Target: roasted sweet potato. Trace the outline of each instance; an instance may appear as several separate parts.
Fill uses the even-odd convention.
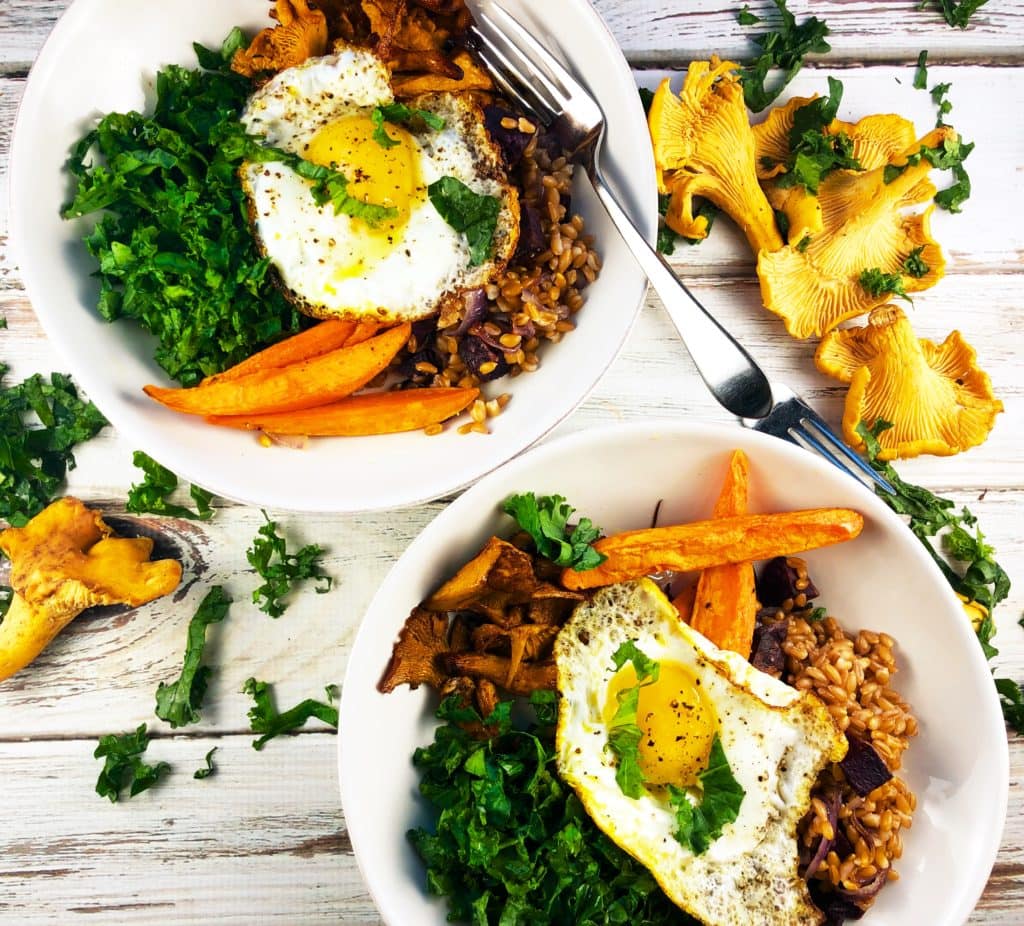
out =
[[[626,532],[601,539],[593,547],[608,558],[599,566],[588,571],[563,570],[561,581],[565,587],[574,590],[604,586],[663,571],[685,572],[722,564],[761,560],[780,555],[788,555],[853,539],[862,531],[864,517],[851,509],[826,508],[770,514],[748,515]]]
[[[208,416],[209,423],[228,427],[262,431],[280,435],[330,436],[352,436],[381,434],[415,430],[443,421],[461,412],[479,396],[479,389],[439,387],[351,396],[332,404],[296,411],[262,415]]]
[[[168,389],[150,385],[143,388],[147,395],[171,409],[188,414],[205,415],[246,415],[292,411],[328,404],[351,394],[383,371],[409,338],[411,326],[407,323],[386,331],[360,344],[331,351],[318,357],[274,369],[258,371],[238,378],[185,389]]]
[[[749,657],[756,620],[757,606],[753,565],[749,561],[709,567],[702,572],[697,585],[690,623],[695,629],[721,648],[737,652],[745,658]],[[713,511],[713,518],[722,518],[746,514],[750,465],[745,454],[738,449],[732,455],[721,491]]]

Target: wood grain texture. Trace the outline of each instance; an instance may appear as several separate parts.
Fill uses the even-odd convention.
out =
[[[186,584],[174,595],[137,611],[106,609],[85,614],[24,674],[0,686],[0,763],[10,815],[0,834],[0,924],[253,922],[379,924],[349,846],[338,799],[334,736],[315,723],[308,732],[252,750],[241,685],[251,675],[271,681],[284,707],[342,678],[354,632],[376,588],[407,544],[444,506],[444,500],[411,510],[381,515],[302,516],[273,512],[294,544],[317,541],[329,549],[324,563],[338,583],[329,595],[297,594],[285,615],[275,622],[248,603],[256,581],[243,552],[263,518],[257,510],[223,503],[208,525],[168,520],[156,525],[187,566]],[[973,507],[1012,578],[1024,576],[1024,544],[1019,527],[1024,511],[1024,376],[1020,358],[1024,296],[1024,182],[1024,137],[1015,114],[1024,111],[1024,2],[991,0],[966,32],[948,28],[934,11],[915,11],[917,0],[792,0],[798,19],[811,12],[830,22],[834,52],[802,73],[790,93],[818,92],[834,70],[847,87],[841,116],[853,119],[882,107],[908,115],[924,132],[934,121],[930,98],[909,86],[918,50],[930,49],[930,82],[952,81],[953,123],[979,146],[968,162],[975,188],[962,216],[938,215],[934,227],[950,258],[947,279],[917,299],[912,319],[922,335],[940,339],[957,326],[975,346],[1007,409],[983,447],[950,459],[925,459],[900,465],[901,473]],[[752,260],[736,230],[721,220],[708,243],[677,252],[673,263],[697,295],[753,352],[769,372],[802,391],[833,423],[839,419],[843,389],[812,368],[813,344],[793,341],[760,304]],[[617,420],[677,419],[728,420],[706,392],[656,298],[650,297],[617,361],[585,403],[557,429],[554,436]],[[739,5],[699,0],[594,0],[633,63],[676,69],[695,57],[747,55],[747,32],[734,22]],[[152,715],[155,687],[178,672],[187,622],[206,587],[223,583],[236,601],[228,620],[210,629],[209,661],[217,668],[200,725],[173,732]],[[26,71],[67,0],[12,0],[0,6],[0,201],[6,203],[9,140]],[[98,734],[132,728],[146,720],[155,734],[148,757],[170,761],[175,772],[161,787],[120,805],[110,805],[92,793],[99,763],[91,757]],[[1011,737],[1010,813],[997,865],[970,923],[974,926],[1019,926],[1024,898],[1024,737]],[[0,333],[0,360],[12,364],[12,379],[64,367],[41,332],[10,255],[6,209],[0,210],[0,311],[10,326]],[[80,450],[68,487],[115,518],[122,516],[126,489],[139,475],[131,464],[132,445],[109,429]],[[1024,584],[998,612],[998,672],[1024,679],[1024,634],[1015,622],[1024,609]],[[190,777],[214,744],[218,774],[205,782]],[[637,76],[650,87],[666,72],[652,69]]]

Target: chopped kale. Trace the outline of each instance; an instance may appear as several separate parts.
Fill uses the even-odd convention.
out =
[[[745,792],[732,773],[719,736],[716,732],[713,740],[708,761],[708,766],[698,777],[702,800],[698,803],[691,800],[686,790],[668,785],[670,803],[676,814],[677,826],[675,837],[680,844],[699,855],[707,851],[711,843],[721,836],[724,826],[736,820]]]
[[[50,502],[63,485],[67,470],[75,468],[74,447],[97,434],[108,423],[94,404],[82,400],[69,377],[60,373],[52,373],[49,382],[37,373],[14,387],[0,386],[0,517],[17,527],[22,526]],[[0,363],[0,381],[8,370],[7,365]]]
[[[971,191],[970,179],[964,167],[963,163],[975,147],[974,143],[963,143],[958,136],[950,139],[944,139],[941,147],[922,146],[919,151],[908,156],[905,163],[900,165],[887,165],[883,171],[883,182],[887,184],[892,182],[910,166],[918,165],[923,157],[936,168],[943,170],[952,170],[954,182],[949,188],[939,191],[934,198],[937,205],[946,210],[955,213],[960,212],[963,203],[969,198]]]
[[[432,204],[447,224],[458,232],[465,234],[470,252],[470,262],[472,266],[479,265],[489,258],[492,252],[493,239],[502,202],[498,197],[478,194],[456,178],[446,175],[428,186],[427,191]]]
[[[174,728],[197,722],[201,719],[199,712],[207,687],[211,669],[201,663],[206,642],[207,627],[224,619],[231,601],[221,586],[214,586],[206,595],[189,623],[183,665],[179,678],[170,684],[160,682],[156,694],[156,716],[169,723]]]
[[[104,766],[98,777],[95,790],[101,796],[109,798],[111,802],[117,802],[126,788],[129,797],[133,797],[155,785],[170,768],[167,762],[159,762],[154,765],[145,764],[140,757],[147,749],[149,742],[147,727],[144,722],[134,732],[121,735],[102,735],[93,757],[105,759]]]
[[[208,778],[215,774],[216,768],[213,762],[213,756],[219,747],[214,747],[207,752],[204,760],[205,766],[201,767],[194,772],[193,779],[202,780]]]
[[[904,299],[909,302],[913,302],[906,292],[903,280],[899,273],[885,273],[879,268],[875,267],[863,271],[858,278],[861,287],[870,295],[877,298],[889,295],[894,295]]]
[[[737,22],[741,25],[748,26],[757,24],[762,21],[758,16],[750,11],[748,5],[745,4],[741,10],[737,13]]]
[[[988,0],[920,0],[917,7],[920,11],[934,6],[939,9],[948,25],[962,29],[967,29],[971,16]]]
[[[613,656],[614,667],[618,672],[628,661],[632,664],[638,683],[617,692],[618,707],[609,725],[608,749],[617,757],[616,781],[624,795],[635,799],[641,797],[644,791],[644,776],[640,766],[639,744],[642,738],[642,731],[637,722],[637,717],[640,689],[645,686],[657,682],[661,666],[637,648],[634,642],[628,641],[619,646]]]
[[[285,538],[276,532],[277,526],[264,511],[263,515],[266,521],[259,529],[258,533],[246,555],[249,562],[264,581],[253,593],[253,601],[266,613],[274,618],[280,617],[288,607],[281,600],[297,581],[312,579],[319,583],[316,588],[317,594],[325,594],[332,587],[333,579],[321,571],[319,559],[325,551],[317,544],[305,545],[295,553],[288,553]]]
[[[285,712],[279,713],[276,708],[271,687],[268,683],[255,680],[251,677],[244,682],[243,692],[254,698],[254,704],[248,713],[252,733],[263,734],[253,741],[253,748],[259,751],[270,740],[282,734],[296,731],[311,718],[316,718],[329,725],[336,728],[338,724],[338,711],[336,707],[313,699],[307,699]]]
[[[928,50],[922,50],[919,54],[912,86],[916,89],[926,89],[927,83],[927,64]]]
[[[127,511],[133,513],[152,513],[194,520],[208,520],[215,514],[211,504],[212,494],[196,485],[190,486],[190,494],[198,509],[194,512],[185,506],[173,504],[166,500],[178,486],[178,477],[142,451],[134,451],[133,464],[144,472],[144,481],[140,484],[133,484],[129,490],[126,506]]]
[[[581,518],[574,528],[569,528],[568,519],[576,510],[560,495],[537,497],[531,492],[509,496],[502,504],[502,511],[514,518],[522,529],[531,535],[540,555],[562,567],[570,567],[577,571],[584,571],[598,567],[607,558],[595,550],[591,544],[600,537],[600,530],[587,518]]]
[[[902,268],[906,274],[915,278],[920,278],[926,275],[930,269],[929,265],[922,259],[921,255],[925,246],[921,245],[911,251],[907,258],[903,261]]]
[[[936,128],[945,125],[944,116],[948,115],[952,110],[952,104],[946,97],[952,85],[948,82],[938,84],[931,88],[930,92],[933,102],[936,104],[937,110]]]

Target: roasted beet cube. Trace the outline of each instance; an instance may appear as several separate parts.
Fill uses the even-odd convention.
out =
[[[499,146],[507,168],[513,168],[521,159],[523,154],[533,135],[501,124],[513,120],[518,127],[519,115],[511,110],[501,106],[490,104],[484,107],[484,119],[487,130],[494,142]]]
[[[460,341],[458,350],[461,358],[468,369],[482,381],[488,381],[506,375],[508,371],[508,365],[502,352],[489,347],[480,337],[469,332]]]
[[[794,607],[801,608],[820,594],[808,576],[804,562],[796,557],[776,557],[768,562],[763,568],[757,582],[757,596],[762,605],[772,607],[782,607],[788,610]]]

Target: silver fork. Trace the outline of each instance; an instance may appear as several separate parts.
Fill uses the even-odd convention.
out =
[[[471,26],[471,44],[501,90],[556,137],[571,160],[585,170],[597,196],[659,296],[708,389],[719,403],[746,426],[787,440],[819,454],[865,484],[871,482],[891,494],[895,490],[833,432],[820,416],[786,385],[771,382],[747,352],[692,295],[664,259],[647,241],[612,193],[601,172],[598,160],[605,131],[605,119],[597,102],[555,58],[509,13],[489,0],[482,0],[476,11],[477,25]]]

